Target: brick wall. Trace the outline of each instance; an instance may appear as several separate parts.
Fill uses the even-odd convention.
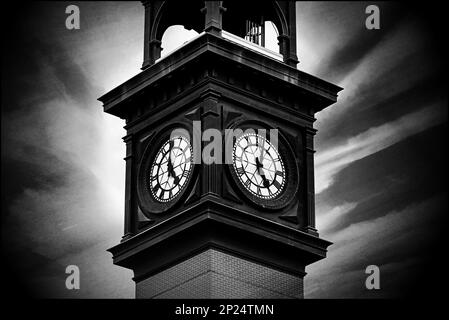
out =
[[[282,299],[303,298],[303,279],[299,276],[292,275],[213,249],[209,249],[201,253],[163,271],[136,283],[136,298],[197,298],[201,299],[208,298],[278,298]]]

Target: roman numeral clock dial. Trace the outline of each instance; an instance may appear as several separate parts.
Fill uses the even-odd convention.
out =
[[[237,138],[233,146],[233,162],[229,169],[232,177],[243,195],[255,205],[264,209],[280,209],[286,207],[295,197],[299,184],[299,176],[295,157],[285,139],[279,135],[278,146],[272,143],[262,135],[252,132],[243,134]]]
[[[233,166],[239,180],[248,191],[257,197],[263,199],[272,199],[278,196],[283,190],[285,183],[285,171],[283,162],[277,149],[268,141],[259,134],[245,134],[238,138],[234,146],[233,155]]]
[[[152,218],[153,214],[157,215],[168,212],[170,208],[179,203],[188,186],[194,172],[193,151],[190,141],[187,137],[180,135],[174,137],[170,137],[163,135],[155,138],[149,142],[142,157],[138,173],[138,186],[137,190],[138,196],[139,206],[143,213]]]
[[[190,144],[185,137],[179,136],[164,143],[156,155],[149,174],[149,189],[153,197],[160,202],[167,202],[177,197],[180,192],[184,187],[190,174],[192,167],[192,152]]]

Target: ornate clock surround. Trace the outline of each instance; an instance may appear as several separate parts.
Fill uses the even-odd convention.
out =
[[[191,147],[192,127],[187,121],[183,122],[175,122],[167,126],[164,126],[154,131],[145,139],[140,148],[142,151],[138,162],[137,175],[137,204],[139,209],[150,219],[159,218],[165,214],[171,209],[175,209],[185,198],[185,194],[189,192],[193,180],[197,178],[198,170],[193,160],[188,175],[184,177],[186,180],[178,194],[171,199],[164,201],[158,201],[151,192],[149,185],[148,176],[154,164],[155,159],[164,143],[170,140],[171,135],[176,132],[175,136],[182,136],[187,140],[189,140],[191,157],[194,157],[193,151]]]
[[[278,134],[278,151],[282,158],[285,170],[285,182],[284,188],[279,195],[271,199],[261,199],[247,190],[242,184],[232,164],[227,164],[227,175],[231,177],[232,182],[232,186],[256,208],[260,210],[275,212],[277,210],[281,210],[289,206],[294,201],[299,199],[297,194],[300,176],[299,174],[300,170],[298,166],[302,163],[292,149],[288,141],[284,136],[281,129],[270,126],[267,122],[245,119],[230,124],[230,129],[240,129],[244,132],[249,129],[258,134],[260,129],[265,130],[267,140],[270,141],[270,130],[277,130]],[[239,137],[234,137],[233,142],[234,147]]]

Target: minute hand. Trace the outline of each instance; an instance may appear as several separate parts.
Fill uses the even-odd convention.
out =
[[[172,150],[170,149],[169,157],[167,165],[167,167],[169,174],[173,177],[175,185],[179,183],[179,179],[175,173],[171,159],[171,152]]]

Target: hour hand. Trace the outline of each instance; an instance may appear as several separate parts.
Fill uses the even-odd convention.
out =
[[[260,174],[261,177],[263,181],[263,184],[265,188],[269,188],[270,184],[269,180],[266,178],[265,174]]]
[[[264,173],[262,168],[259,169],[259,174],[261,177],[262,178],[264,187],[267,188],[270,186],[270,181],[266,178],[265,173]]]
[[[174,182],[176,185],[179,184],[180,179],[179,178],[174,172],[174,170],[172,176],[174,178]]]

